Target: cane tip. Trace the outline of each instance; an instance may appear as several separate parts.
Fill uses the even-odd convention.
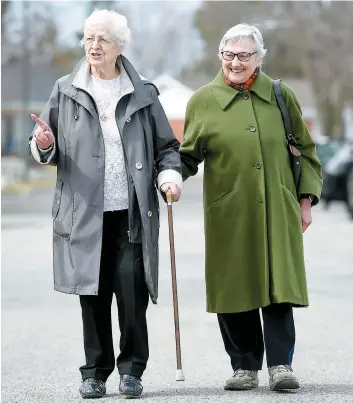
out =
[[[185,381],[185,378],[184,373],[182,369],[178,370],[176,372],[176,381]]]

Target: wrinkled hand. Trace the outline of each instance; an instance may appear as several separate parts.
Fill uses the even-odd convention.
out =
[[[301,211],[302,227],[302,232],[304,233],[309,226],[310,226],[312,222],[311,207],[311,203],[309,199],[302,199],[300,202]]]
[[[166,194],[170,189],[170,191],[172,195],[172,201],[175,202],[179,200],[181,191],[179,187],[179,186],[174,183],[164,183],[161,187],[161,191]]]
[[[50,128],[47,123],[40,119],[34,114],[31,114],[31,117],[34,122],[39,126],[36,130],[34,134],[35,141],[38,146],[42,149],[44,150],[50,147],[54,142],[54,136]]]

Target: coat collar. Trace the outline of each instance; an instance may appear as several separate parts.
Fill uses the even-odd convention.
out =
[[[239,93],[239,91],[231,87],[225,83],[224,77],[222,68],[212,83],[213,92],[221,108],[225,110],[236,97]],[[249,91],[254,93],[260,98],[267,102],[271,102],[272,96],[273,83],[272,79],[260,70],[260,72],[254,83],[251,87]]]
[[[120,68],[121,76],[121,84],[123,88],[123,93],[133,92],[136,101],[141,108],[153,102],[152,95],[145,85],[149,81],[140,76],[125,56],[121,55],[117,59],[116,65]],[[62,92],[78,101],[82,101],[83,105],[89,107],[79,94],[80,89],[90,93],[89,89],[90,87],[90,72],[88,63],[85,56],[80,61],[69,76],[67,81],[61,89]]]

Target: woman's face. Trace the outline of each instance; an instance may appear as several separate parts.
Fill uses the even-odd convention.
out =
[[[92,66],[99,68],[103,68],[106,66],[111,66],[116,64],[116,59],[121,53],[119,46],[114,42],[112,34],[110,28],[103,24],[95,24],[86,27],[84,33],[84,43],[86,56],[88,63]]]
[[[232,82],[236,84],[241,84],[247,81],[255,70],[261,63],[261,59],[258,58],[258,54],[254,49],[254,43],[252,39],[246,37],[239,41],[228,41],[224,47],[221,56],[222,68],[225,76]]]

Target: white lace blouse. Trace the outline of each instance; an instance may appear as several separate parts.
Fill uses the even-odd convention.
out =
[[[105,167],[104,190],[104,211],[111,211],[128,209],[128,187],[123,147],[121,138],[115,117],[115,110],[118,102],[121,96],[121,91],[120,76],[112,80],[106,80],[91,76],[92,79],[90,84],[93,97],[97,105],[103,135],[105,150]]]

